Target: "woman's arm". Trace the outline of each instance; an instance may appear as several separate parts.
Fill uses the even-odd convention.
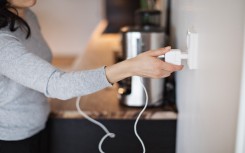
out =
[[[106,78],[105,71],[104,67],[92,70],[71,72],[64,72],[56,68],[46,61],[31,53],[26,50],[26,49],[18,39],[11,35],[7,34],[0,34],[0,75],[1,75],[22,85],[29,88],[43,93],[48,97],[56,98],[61,99],[69,99],[75,97],[89,94],[95,92],[111,85]]]
[[[84,71],[68,72],[64,72],[59,70],[46,61],[31,53],[27,51],[25,47],[13,36],[1,34],[0,37],[0,74],[22,85],[40,92],[44,93],[48,97],[56,98],[61,99],[69,99],[75,97],[89,94],[95,92],[111,85],[110,83],[114,83],[127,77],[135,75],[147,77],[157,78],[169,76],[172,71],[180,70],[183,66],[175,66],[164,62],[157,58],[159,56],[169,51],[169,48],[161,49],[157,51],[149,51],[141,54],[136,57],[111,66],[106,67],[106,70],[102,67],[98,69]]]

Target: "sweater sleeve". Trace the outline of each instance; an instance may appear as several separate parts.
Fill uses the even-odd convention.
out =
[[[14,81],[24,86],[43,93],[48,97],[61,99],[63,100],[92,93],[107,87],[111,86],[106,77],[104,67],[92,70],[69,72],[63,72],[56,68],[46,61],[31,53],[27,51],[20,41],[15,37],[11,35],[7,34],[0,34],[0,74],[5,76]]]

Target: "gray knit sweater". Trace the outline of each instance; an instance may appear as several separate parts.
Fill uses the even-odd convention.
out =
[[[21,140],[32,136],[40,131],[44,128],[50,111],[47,97],[62,99],[67,99],[92,93],[102,89],[111,85],[106,78],[104,67],[93,70],[70,72],[69,73],[63,72],[54,67],[50,64],[51,58],[51,53],[49,48],[41,35],[39,26],[35,15],[29,10],[26,11],[26,19],[31,28],[32,34],[29,39],[25,39],[25,34],[20,28],[15,32],[11,32],[6,28],[0,29],[0,140]]]

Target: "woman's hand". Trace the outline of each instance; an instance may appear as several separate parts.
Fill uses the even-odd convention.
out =
[[[159,59],[158,56],[163,55],[170,51],[172,47],[165,47],[167,48],[163,48],[153,51],[149,51],[142,53],[135,57],[116,64],[111,66],[106,67],[106,75],[109,82],[114,83],[131,76],[138,76],[152,78],[162,78],[167,77],[173,72],[177,71],[182,70],[183,66],[180,66],[167,63]]]

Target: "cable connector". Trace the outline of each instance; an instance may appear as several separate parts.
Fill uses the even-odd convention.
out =
[[[186,53],[182,53],[181,50],[177,49],[172,49],[172,50],[168,52],[164,55],[159,56],[159,58],[163,59],[164,57],[165,62],[170,63],[176,65],[181,65],[181,60],[184,59],[188,59],[188,54]]]

